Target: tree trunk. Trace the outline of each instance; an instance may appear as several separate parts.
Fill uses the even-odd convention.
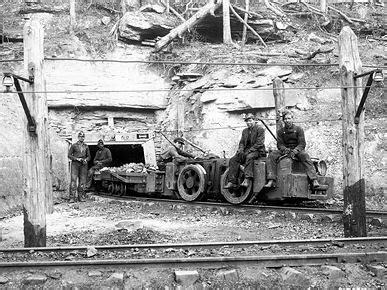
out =
[[[345,26],[342,30],[339,36],[339,61],[341,76],[342,115],[343,153],[343,180],[344,210],[343,217],[345,237],[355,237],[366,236],[365,195],[364,164],[363,165],[364,151],[363,145],[364,141],[364,112],[361,113],[359,124],[355,124],[354,120],[357,107],[362,95],[361,82],[360,78],[354,79],[355,74],[361,73],[362,69],[362,64],[359,56],[357,38],[349,26]]]
[[[50,208],[52,201],[52,196],[51,177],[49,168],[51,155],[50,150],[48,132],[48,112],[46,94],[42,93],[34,93],[26,97],[26,102],[32,116],[35,120],[36,124],[36,132],[31,132],[27,130],[27,126],[25,124],[24,135],[23,180],[24,202],[23,201],[24,224],[24,241],[25,247],[42,247],[46,246],[46,210]],[[28,84],[24,87],[26,91],[44,91],[43,57],[43,38],[44,32],[42,27],[38,20],[32,19],[25,24],[24,29],[24,68],[28,75],[34,74],[34,84]]]
[[[167,35],[163,37],[156,43],[154,52],[158,52],[159,51],[165,47],[170,43],[178,36],[180,36],[186,31],[197,24],[198,23],[208,14],[212,13],[218,8],[219,8],[222,2],[220,1],[215,1],[211,0],[209,3],[204,6],[199,10],[190,18],[185,22],[170,31]]]
[[[230,4],[230,0],[223,0],[223,5],[222,3],[223,9],[223,43],[228,44],[232,44],[231,32],[230,19],[230,8],[229,10]]]
[[[75,4],[75,0],[70,0],[70,32],[73,33],[74,33],[74,29],[76,24],[76,19]]]
[[[320,8],[321,12],[326,13],[327,11],[327,0],[320,0]]]
[[[247,27],[245,24],[243,27],[242,40],[242,44],[245,44],[247,40]],[[249,6],[250,0],[245,0],[246,2],[246,11],[247,11],[244,16],[244,20],[247,24],[248,22],[248,13],[247,13],[249,10]]]

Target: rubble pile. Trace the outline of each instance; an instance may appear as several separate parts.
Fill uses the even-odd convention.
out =
[[[137,173],[146,173],[149,171],[154,171],[158,170],[158,167],[154,165],[139,163],[129,163],[123,165],[119,167],[105,167],[100,170],[101,171],[106,171],[113,172],[118,174]]]

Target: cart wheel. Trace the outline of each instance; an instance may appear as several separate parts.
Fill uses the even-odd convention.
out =
[[[114,185],[111,181],[111,183],[109,183],[108,187],[108,191],[111,196],[114,192]]]
[[[114,193],[117,195],[119,195],[121,191],[121,184],[120,183],[116,183],[115,185],[115,189]]]
[[[228,168],[221,177],[220,181],[221,191],[222,196],[230,203],[233,204],[240,204],[245,202],[248,201],[251,195],[252,191],[252,186],[253,182],[250,182],[250,184],[247,188],[239,186],[233,189],[227,189],[223,187],[228,183],[228,178],[229,168]],[[238,180],[240,185],[244,178],[244,173],[241,170]]]
[[[201,198],[206,188],[206,171],[201,165],[197,164],[191,164],[185,166],[179,174],[177,184],[178,188],[178,192],[182,199],[189,201],[193,201],[197,200]]]
[[[122,183],[120,185],[120,191],[119,192],[120,196],[121,196],[125,195],[126,191],[126,184]]]

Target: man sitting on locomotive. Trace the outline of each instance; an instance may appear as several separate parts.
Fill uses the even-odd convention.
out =
[[[89,191],[92,184],[93,178],[95,171],[99,170],[105,167],[109,166],[112,161],[112,155],[110,149],[106,148],[102,139],[100,139],[97,144],[98,150],[93,160],[93,166],[89,169],[87,177],[87,182],[86,187]]]
[[[158,160],[159,164],[159,169],[163,170],[162,166],[163,167],[164,167],[166,163],[174,161],[181,162],[185,161],[188,158],[195,158],[195,156],[183,150],[183,146],[185,145],[185,142],[183,138],[178,137],[173,140],[174,144],[167,148],[164,152],[160,154],[160,156]]]
[[[282,116],[285,126],[277,131],[277,146],[279,150],[275,150],[269,154],[266,165],[267,167],[267,176],[268,182],[264,187],[273,187],[277,176],[276,167],[281,157],[286,156],[293,159],[298,158],[306,168],[306,174],[312,182],[314,189],[320,186],[317,180],[316,171],[309,155],[305,150],[306,143],[303,129],[300,127],[293,124],[293,113],[288,110],[284,111]]]
[[[239,147],[235,155],[230,159],[229,164],[229,169],[228,182],[225,187],[228,189],[237,187],[237,180],[239,173],[240,164],[244,164],[245,172],[245,178],[240,185],[243,187],[248,187],[252,181],[253,177],[253,170],[254,160],[260,157],[266,157],[265,144],[264,146],[265,138],[265,133],[264,129],[256,124],[254,115],[252,113],[248,113],[244,119],[246,123],[247,127],[243,130],[240,142],[239,143]]]

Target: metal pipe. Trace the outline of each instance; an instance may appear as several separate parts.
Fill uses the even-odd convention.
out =
[[[14,83],[16,90],[17,88],[19,98],[21,102],[22,106],[27,118],[28,126],[28,131],[31,132],[36,132],[36,123],[34,119],[31,114],[27,104],[19,82],[17,77],[14,76],[16,75],[13,75]]]
[[[275,140],[278,141],[276,137],[271,130],[262,119],[257,119],[262,122],[265,127],[270,133]]]
[[[359,124],[360,120],[360,116],[364,106],[366,100],[372,84],[373,80],[373,71],[369,76],[367,83],[360,102],[357,109],[355,116],[354,121],[355,124]]]

